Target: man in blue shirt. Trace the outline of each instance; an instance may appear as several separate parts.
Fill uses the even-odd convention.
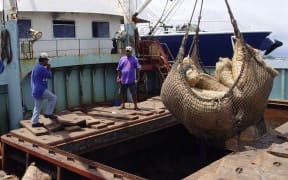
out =
[[[34,100],[34,106],[32,120],[32,127],[44,127],[44,123],[39,123],[39,117],[41,109],[43,102],[44,98],[48,100],[48,104],[44,115],[47,118],[53,119],[53,120],[57,119],[57,116],[53,115],[54,108],[57,100],[57,96],[52,93],[52,92],[48,90],[48,79],[52,79],[51,65],[48,63],[49,59],[48,54],[44,52],[40,54],[39,59],[39,63],[36,64],[33,69],[31,75],[31,82],[32,96]]]
[[[132,94],[132,98],[134,105],[134,109],[138,111],[137,102],[137,82],[139,81],[140,75],[140,71],[141,67],[136,57],[132,56],[132,47],[128,46],[127,46],[125,50],[127,55],[120,58],[117,68],[117,82],[122,84],[121,85],[120,91],[121,97],[121,109],[125,108],[125,104],[126,98],[127,89],[129,89],[131,94]]]

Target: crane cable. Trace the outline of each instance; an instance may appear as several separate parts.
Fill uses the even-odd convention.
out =
[[[188,22],[188,28],[186,28],[185,33],[180,46],[176,59],[176,61],[181,62],[182,62],[184,56],[185,46],[186,45],[189,33],[189,27],[191,26],[193,15],[194,17],[194,13],[198,2],[198,0],[196,0],[194,4],[194,7],[190,17],[190,20]],[[203,0],[202,1],[203,3]]]
[[[165,13],[165,17],[164,15],[165,11],[165,8],[164,11],[162,13],[161,17],[158,21],[157,23],[153,28],[153,30],[152,32],[152,29],[149,33],[150,36],[153,32],[153,31],[155,32],[155,29],[160,27],[158,26],[156,26],[160,23],[165,24],[165,22],[166,22],[168,18],[172,18],[175,13],[176,13],[176,9],[180,7],[181,4],[183,4],[183,0],[179,0],[175,2],[174,0],[172,5],[171,3],[171,7],[170,5],[169,7],[166,14]],[[163,17],[164,16],[164,19]]]
[[[183,4],[184,0],[179,0],[177,1],[176,2],[170,9],[163,20],[163,22],[167,22],[167,21],[171,20],[172,16],[173,18],[176,12],[176,8],[177,9]]]
[[[192,52],[193,48],[196,42],[197,44],[199,40],[199,38],[198,40],[199,36],[200,27],[200,23],[202,16],[201,17],[202,13],[203,5],[203,0],[201,2],[200,12],[199,13],[197,25],[197,29],[196,29],[194,38],[189,50],[188,54],[190,55]],[[190,29],[191,23],[191,21],[188,26],[189,30]]]
[[[149,32],[148,34],[151,35],[152,33],[161,21],[162,17],[163,18],[165,10],[166,10],[168,4],[168,0],[166,0],[166,3],[161,15],[159,19]]]
[[[131,19],[129,17],[129,13],[127,13],[128,11],[120,0],[118,0],[119,5],[120,5],[124,15],[125,15],[125,17],[130,23]]]

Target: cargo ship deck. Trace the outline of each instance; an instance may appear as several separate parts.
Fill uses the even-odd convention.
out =
[[[73,177],[79,179],[138,179],[153,178],[147,174],[123,170],[117,166],[100,162],[99,163],[98,159],[106,160],[113,159],[119,149],[115,148],[118,144],[133,140],[135,141],[128,145],[134,149],[138,149],[145,148],[146,144],[151,144],[156,148],[161,146],[156,141],[160,139],[172,142],[164,147],[163,154],[174,148],[179,149],[176,153],[172,153],[173,157],[165,157],[171,159],[185,161],[180,157],[185,155],[178,152],[185,152],[184,148],[201,149],[196,142],[189,147],[185,144],[180,145],[171,141],[178,136],[184,142],[192,141],[190,137],[183,138],[181,134],[186,133],[185,128],[172,132],[167,132],[163,135],[158,134],[143,141],[138,140],[142,137],[181,125],[172,116],[162,103],[159,97],[153,97],[145,101],[138,103],[140,110],[133,110],[133,103],[127,103],[126,108],[120,111],[118,106],[100,106],[76,108],[58,114],[58,121],[53,121],[42,116],[39,121],[45,124],[46,128],[31,128],[31,120],[21,120],[22,127],[11,131],[1,137],[2,169],[9,173],[15,174],[20,177],[25,173],[25,169],[33,162],[42,170],[50,174],[53,179],[65,179]],[[264,116],[267,125],[267,129],[271,129],[268,133],[243,147],[250,147],[233,153],[225,152],[221,152],[220,158],[215,156],[212,163],[192,162],[183,165],[181,161],[181,166],[191,166],[190,171],[183,174],[178,178],[193,179],[199,179],[210,176],[213,177],[228,177],[219,174],[228,167],[237,169],[241,165],[238,175],[241,176],[244,168],[246,174],[246,168],[262,153],[282,154],[282,158],[281,162],[283,166],[287,167],[286,161],[282,161],[287,155],[285,148],[287,149],[287,119],[287,103],[284,102],[270,101]],[[249,137],[253,136],[253,130],[248,129],[242,135],[243,142]],[[245,159],[238,164],[233,161],[241,157],[250,157]],[[89,155],[99,156],[95,159],[87,157]],[[122,152],[130,153],[132,158],[132,153],[123,148]],[[205,166],[191,167],[196,164],[204,164]],[[148,166],[152,166],[153,163],[148,159]],[[206,156],[197,157],[198,162],[200,158],[207,158],[207,154]],[[235,176],[232,171],[229,177]],[[139,167],[137,163],[132,166]],[[274,126],[282,125],[275,129]],[[191,160],[189,157],[189,161],[196,161],[196,159]],[[235,142],[234,138],[229,142]],[[135,140],[140,142],[136,145]],[[157,160],[156,156],[153,160]],[[135,159],[135,152],[133,156]]]

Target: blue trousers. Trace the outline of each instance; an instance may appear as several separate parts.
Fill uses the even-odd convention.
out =
[[[46,89],[43,94],[41,98],[39,99],[35,99],[34,97],[34,106],[32,118],[32,124],[35,124],[39,122],[39,117],[43,102],[46,98],[48,100],[48,104],[45,113],[46,115],[50,115],[53,114],[54,108],[57,100],[57,96],[55,95],[47,89]]]

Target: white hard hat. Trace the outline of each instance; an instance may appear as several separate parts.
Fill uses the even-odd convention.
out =
[[[133,52],[132,51],[133,48],[130,46],[128,46],[124,49],[127,51]]]
[[[50,60],[50,59],[47,53],[46,52],[42,52],[42,54],[41,52],[39,58],[43,59],[47,59]]]

